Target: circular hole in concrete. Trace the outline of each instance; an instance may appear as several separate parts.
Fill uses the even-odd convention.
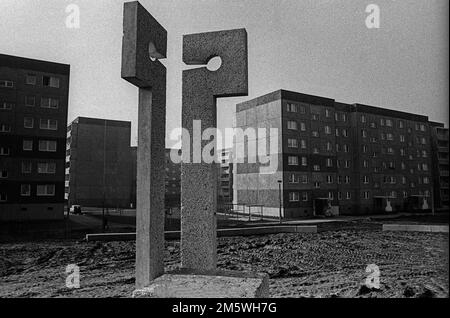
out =
[[[151,61],[156,61],[158,58],[158,53],[156,48],[153,42],[149,42],[148,53],[149,51],[149,56]]]
[[[222,64],[222,60],[219,56],[215,56],[215,57],[210,58],[207,64],[207,69],[210,71],[216,71],[220,68]]]

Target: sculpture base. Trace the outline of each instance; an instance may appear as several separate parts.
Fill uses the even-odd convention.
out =
[[[217,270],[215,271],[203,272],[188,270],[180,270],[171,273],[167,273],[155,279],[149,286],[142,289],[138,289],[133,292],[133,298],[265,298],[269,297],[269,278],[267,274],[254,273],[248,272],[222,271]]]

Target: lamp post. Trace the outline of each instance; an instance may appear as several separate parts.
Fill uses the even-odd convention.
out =
[[[282,180],[278,180],[279,190],[279,221],[281,225],[282,222],[282,193],[281,188]]]

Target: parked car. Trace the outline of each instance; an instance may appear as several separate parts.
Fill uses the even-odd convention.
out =
[[[82,214],[82,210],[80,205],[72,205],[70,209],[70,212],[73,214],[80,214],[80,215]]]

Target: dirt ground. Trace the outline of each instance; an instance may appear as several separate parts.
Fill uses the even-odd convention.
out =
[[[401,232],[384,232],[369,226],[354,226],[331,231],[325,231],[314,234],[280,234],[263,236],[220,238],[218,242],[218,267],[222,269],[267,272],[270,276],[270,291],[272,297],[448,297],[449,284],[448,277],[448,234]],[[88,243],[77,241],[63,241],[59,240],[0,244],[0,297],[130,297],[134,287],[134,270],[135,246],[133,242]],[[377,290],[370,290],[362,286],[367,276],[365,270],[368,264],[377,264],[380,270],[381,288]],[[65,269],[68,264],[80,265],[81,283],[80,289],[69,290],[65,285],[66,276]],[[179,265],[179,241],[168,241],[166,245],[166,270],[176,269]]]

